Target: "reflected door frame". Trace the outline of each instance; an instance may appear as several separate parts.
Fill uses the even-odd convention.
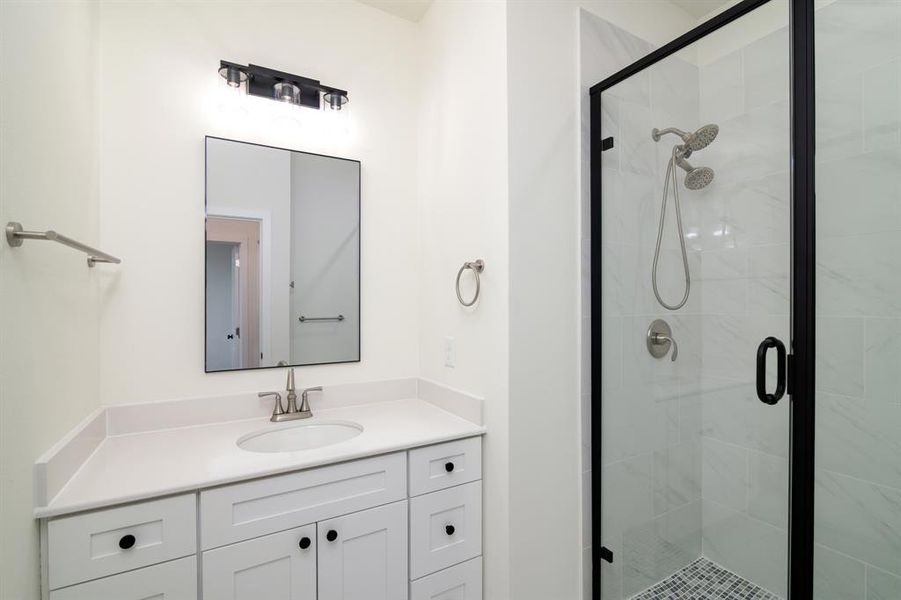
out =
[[[241,368],[259,367],[261,361],[260,344],[260,236],[261,224],[259,220],[219,215],[208,215],[206,226],[206,242],[230,243],[237,246],[238,261],[236,265],[239,311],[240,334],[237,336],[241,350]]]
[[[788,0],[790,17],[791,109],[791,280],[791,336],[788,363],[788,392],[790,404],[790,458],[788,595],[791,600],[813,599],[814,557],[815,427],[815,154],[815,93],[814,0]],[[608,148],[601,134],[601,98],[602,92],[758,8],[771,0],[744,0],[593,86],[590,90],[590,224],[591,232],[601,232],[601,153]],[[601,600],[601,560],[614,559],[601,543],[602,449],[601,385],[591,385],[592,537],[592,599]],[[602,296],[602,241],[599,235],[591,235],[590,262],[597,267],[591,269],[591,377],[593,382],[600,382],[602,370],[601,300]]]

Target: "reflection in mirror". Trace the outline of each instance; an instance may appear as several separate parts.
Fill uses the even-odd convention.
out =
[[[214,371],[358,361],[360,357],[360,162],[216,138],[206,137],[206,372]]]

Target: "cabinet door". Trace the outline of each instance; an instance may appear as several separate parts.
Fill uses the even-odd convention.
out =
[[[203,552],[203,597],[208,600],[316,600],[316,525],[310,525]]]
[[[319,600],[407,600],[407,502],[403,501],[318,523],[319,547]]]

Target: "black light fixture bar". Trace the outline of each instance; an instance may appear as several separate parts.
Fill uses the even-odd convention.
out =
[[[220,73],[226,80],[232,81],[227,74],[237,72],[246,76],[246,89],[248,94],[279,101],[283,100],[276,94],[275,88],[276,84],[283,83],[291,84],[300,89],[299,101],[295,105],[316,109],[323,108],[326,104],[334,107],[334,103],[322,102],[320,96],[322,94],[343,99],[338,103],[339,107],[347,102],[348,95],[347,91],[324,85],[317,80],[272,69],[252,64],[242,65],[226,61],[220,61]]]

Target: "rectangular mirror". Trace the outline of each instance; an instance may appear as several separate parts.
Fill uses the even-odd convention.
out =
[[[205,372],[360,361],[360,162],[218,138],[206,137],[206,313]]]

